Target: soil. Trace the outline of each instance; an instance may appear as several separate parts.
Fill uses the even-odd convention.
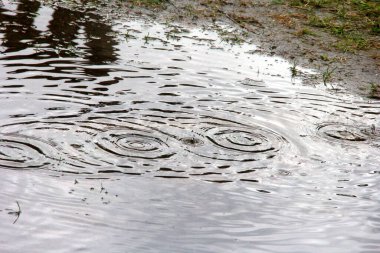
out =
[[[323,71],[334,69],[330,82],[336,88],[366,97],[380,99],[380,85],[379,81],[380,65],[380,54],[377,48],[352,52],[342,52],[331,46],[339,39],[328,33],[320,30],[314,35],[300,34],[300,25],[302,16],[292,8],[286,5],[279,5],[273,4],[273,0],[257,0],[253,1],[245,0],[234,1],[230,0],[221,1],[205,0],[197,0],[193,1],[185,0],[166,1],[162,4],[153,4],[149,1],[108,1],[97,5],[84,0],[78,4],[87,10],[90,3],[94,11],[103,13],[109,17],[142,16],[164,22],[184,23],[192,26],[211,25],[216,22],[223,22],[236,27],[248,35],[250,42],[259,46],[258,52],[265,54],[280,56],[292,62],[297,66],[315,69],[320,73],[314,76],[305,76],[305,83],[312,84],[322,84]],[[58,0],[44,1],[56,4],[63,4]],[[289,16],[296,17],[288,20]]]

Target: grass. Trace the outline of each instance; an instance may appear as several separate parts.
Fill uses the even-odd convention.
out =
[[[158,41],[164,44],[165,45],[169,42],[167,41],[166,41],[160,38],[151,36],[150,35],[148,32],[143,38],[143,39],[145,43],[146,44],[147,44],[151,41]]]
[[[327,82],[328,83],[332,80],[333,74],[336,68],[337,67],[331,68],[330,64],[329,67],[328,65],[326,69],[322,74],[322,79],[325,86],[327,86]],[[332,88],[334,89],[333,85],[331,83]]]
[[[309,34],[311,28],[332,34],[336,39],[336,43],[331,46],[337,49],[346,52],[355,52],[359,50],[366,50],[372,48],[380,48],[378,36],[380,35],[380,4],[378,0],[293,0],[287,1],[273,0],[272,3],[285,5],[289,6],[297,13],[306,15],[306,20],[298,19],[306,27],[296,33],[299,35]],[[289,19],[287,23],[295,22],[289,14]]]
[[[135,36],[130,34],[130,31],[127,31],[124,35],[124,36],[127,41],[131,39],[136,39],[136,37]]]
[[[223,35],[221,39],[225,42],[231,45],[240,45],[244,43],[245,41],[243,37],[238,34],[234,33],[230,33],[232,34]]]
[[[145,43],[145,44],[149,44],[148,43],[151,37],[149,36],[149,32],[147,35],[145,35],[143,39],[144,39]]]
[[[274,13],[268,8],[268,14],[279,23],[291,29],[295,30],[294,34],[299,37],[313,36],[312,43],[320,43],[325,49],[356,53],[361,50],[380,49],[379,35],[380,37],[380,4],[379,0],[272,0],[271,5],[287,6],[291,11],[286,10],[279,13]],[[227,13],[223,8],[229,4],[223,0],[200,0],[200,5],[195,5],[190,3],[180,7],[175,1],[165,0],[119,0],[129,2],[132,6],[137,6],[159,8],[164,8],[168,4],[174,5],[181,15],[194,18],[205,17],[215,20],[219,16],[225,16],[242,27],[251,26],[261,27],[262,25],[251,14],[239,11],[235,11]],[[233,5],[248,8],[257,5],[256,1],[250,0],[236,0]],[[227,37],[226,41],[234,43],[241,43],[238,37]],[[322,32],[331,34],[334,41],[327,41],[325,36],[321,36]]]
[[[132,5],[133,6],[153,7],[162,7],[164,4],[170,2],[167,0],[130,0],[130,2]]]
[[[380,99],[380,85],[373,83],[372,82],[369,86],[369,97],[372,98]]]
[[[330,57],[328,55],[324,54],[322,55],[320,55],[320,59],[323,61],[327,61],[326,62],[330,61]]]
[[[222,41],[227,43],[231,45],[240,45],[246,42],[246,39],[248,35],[246,32],[241,32],[237,30],[231,30],[215,25],[214,28],[215,30],[219,35]]]
[[[297,67],[297,63],[294,61],[292,66],[290,67],[291,75],[292,78],[296,77],[298,73]]]
[[[308,28],[302,28],[298,30],[297,30],[295,34],[295,35],[299,36],[303,36],[307,35],[314,36],[317,34]]]

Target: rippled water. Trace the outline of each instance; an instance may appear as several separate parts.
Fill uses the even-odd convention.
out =
[[[261,55],[257,47],[248,43],[233,46],[226,34],[237,33],[226,25],[216,23],[217,28],[193,28],[147,21],[138,17],[109,22],[97,15],[58,7],[50,8],[34,0],[0,1],[0,167],[1,171],[0,198],[0,246],[3,252],[39,252],[55,248],[54,252],[246,252],[380,252],[380,200],[378,192],[380,180],[380,103],[316,87],[305,86],[300,79],[293,79],[289,68],[291,64],[280,58]]]

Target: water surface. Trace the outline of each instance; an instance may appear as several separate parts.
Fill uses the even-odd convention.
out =
[[[300,78],[292,78],[290,68],[292,64],[280,58],[262,55],[256,46],[249,43],[233,44],[237,31],[225,24],[198,28],[155,22],[136,17],[110,21],[92,13],[46,6],[37,1],[2,1],[0,6],[0,167],[2,175],[0,190],[0,246],[4,252],[42,252],[54,247],[56,252],[313,252],[377,252],[380,247],[379,159],[380,151],[380,103],[327,89],[323,85],[316,87],[305,86]],[[17,216],[17,200],[22,212]],[[307,74],[313,71],[302,69]]]

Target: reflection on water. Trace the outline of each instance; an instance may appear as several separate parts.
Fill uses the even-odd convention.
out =
[[[63,252],[85,251],[102,252],[109,248],[142,252],[253,252],[318,252],[322,251],[375,252],[379,246],[378,197],[380,144],[379,103],[302,85],[301,80],[291,78],[290,64],[282,59],[253,53],[257,47],[249,44],[232,45],[211,29],[186,29],[178,25],[149,22],[138,18],[106,22],[99,15],[58,7],[50,8],[36,1],[4,1],[0,8],[0,166],[2,174],[0,210],[2,247],[8,252],[21,252],[26,245],[38,252],[54,244]],[[23,211],[15,225],[9,212],[16,208],[17,199]],[[224,33],[233,32],[230,26],[216,24]]]

